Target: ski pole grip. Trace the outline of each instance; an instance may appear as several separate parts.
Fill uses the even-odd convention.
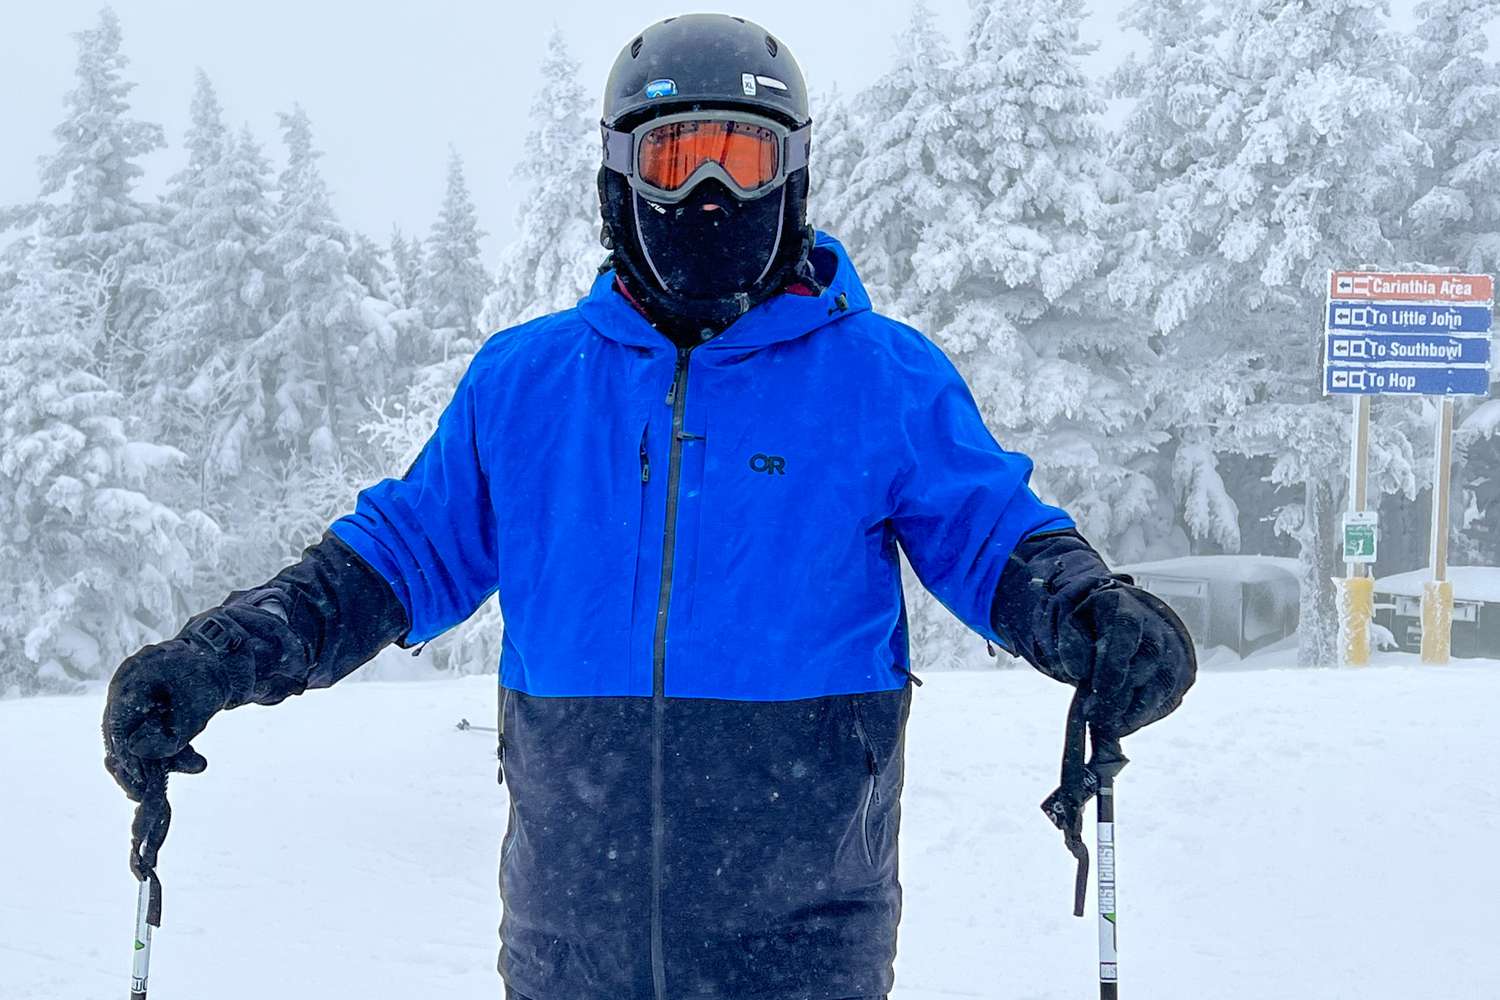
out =
[[[1119,737],[1102,735],[1096,727],[1090,726],[1090,739],[1092,750],[1088,766],[1101,786],[1111,783],[1118,774],[1129,761],[1123,753]]]

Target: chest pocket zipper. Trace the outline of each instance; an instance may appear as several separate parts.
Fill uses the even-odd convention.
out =
[[[865,754],[868,773],[866,793],[861,812],[861,833],[867,863],[874,865],[874,854],[871,839],[870,826],[871,812],[874,805],[880,802],[879,785],[880,767],[878,757],[868,736],[858,703],[850,696],[849,705],[857,738]]]

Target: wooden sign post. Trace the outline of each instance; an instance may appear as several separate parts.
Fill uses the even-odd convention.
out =
[[[1441,404],[1435,447],[1434,483],[1432,493],[1431,580],[1424,584],[1421,611],[1422,628],[1421,657],[1424,664],[1441,665],[1449,663],[1451,644],[1451,620],[1453,604],[1452,583],[1446,579],[1447,574],[1452,445],[1454,410],[1453,399],[1444,397]]]

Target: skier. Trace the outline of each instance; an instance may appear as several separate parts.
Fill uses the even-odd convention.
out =
[[[493,336],[476,355],[430,441],[403,477],[374,484],[295,565],[191,619],[180,635],[130,656],[113,676],[104,718],[107,768],[137,802],[157,775],[205,768],[191,741],[218,711],[333,685],[391,643],[417,646],[463,621],[498,588],[506,625],[500,671],[501,768],[511,807],[499,865],[504,910],[499,967],[510,997],[538,1000],[838,1000],[882,997],[891,989],[900,905],[896,848],[905,728],[912,688],[897,546],[929,589],[970,628],[1086,694],[1086,715],[1098,731],[1121,737],[1175,710],[1196,675],[1195,653],[1180,621],[1158,600],[1110,572],[1064,511],[1042,503],[1027,486],[1031,461],[997,446],[955,368],[922,334],[876,314],[841,244],[806,224],[811,123],[803,76],[785,45],[754,23],[722,15],[685,15],[648,27],[619,54],[605,91],[600,196],[607,265],[578,307]]]

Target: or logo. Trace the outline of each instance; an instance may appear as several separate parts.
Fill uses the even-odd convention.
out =
[[[773,476],[786,475],[786,458],[779,456],[770,456],[763,454],[757,454],[751,457],[749,464],[752,471]]]
[[[678,92],[675,81],[668,79],[660,79],[649,82],[645,89],[645,96],[649,99],[655,99],[676,96]]]
[[[758,76],[754,78],[758,81],[759,85],[781,91],[786,92],[789,88],[783,81],[765,76]]]
[[[742,83],[743,93],[747,96],[757,96],[757,79],[755,75],[750,73],[746,73],[742,75]]]

